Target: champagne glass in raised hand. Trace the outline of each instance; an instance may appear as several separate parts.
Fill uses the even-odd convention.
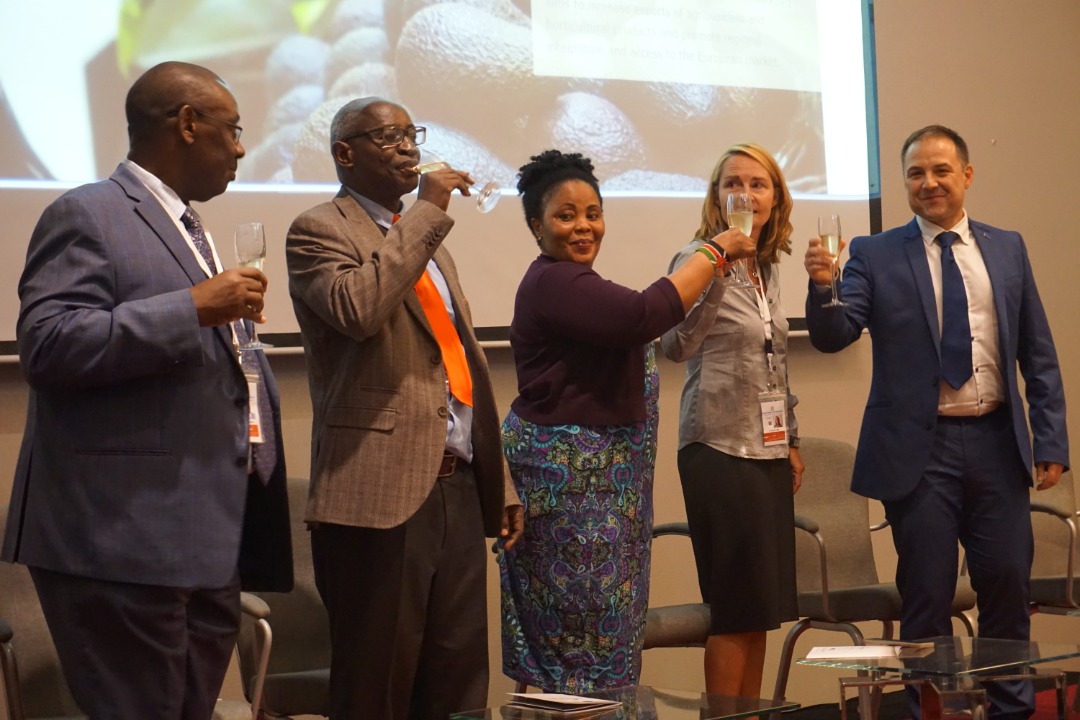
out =
[[[482,213],[488,213],[496,206],[501,198],[501,188],[497,181],[492,180],[483,184],[479,190],[470,187],[470,195],[475,196],[477,210]],[[435,152],[423,146],[420,150],[420,160],[415,169],[418,174],[422,175],[437,170],[450,169],[451,165]]]
[[[265,235],[262,223],[253,222],[236,225],[234,237],[237,260],[240,267],[252,267],[262,271],[266,253]],[[250,351],[273,347],[272,345],[260,342],[258,338],[255,323],[251,323],[250,340],[239,347],[240,351]]]
[[[752,231],[754,210],[753,200],[749,193],[741,192],[735,192],[728,195],[726,201],[726,220],[728,225],[738,229],[749,237]],[[728,282],[729,287],[753,288],[756,286],[749,279],[746,260],[741,259],[731,262],[732,272]]]
[[[832,296],[830,301],[823,304],[823,307],[836,307],[846,305],[840,300],[837,283],[839,252],[841,233],[841,226],[839,216],[835,214],[818,216],[818,232],[822,245],[832,258],[833,264],[831,275],[831,290]]]

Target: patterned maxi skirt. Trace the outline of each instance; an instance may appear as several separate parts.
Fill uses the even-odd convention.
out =
[[[652,344],[646,348],[646,421],[618,426],[538,425],[523,420],[511,411],[502,426],[503,446],[525,513],[525,532],[510,552],[499,551],[504,674],[546,691],[578,693],[638,684],[649,582],[653,476],[656,447],[658,381]]]

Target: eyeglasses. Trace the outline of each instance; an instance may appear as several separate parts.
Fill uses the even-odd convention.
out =
[[[239,144],[243,129],[240,125],[209,114],[192,107],[193,112],[199,115],[218,122],[222,123],[232,131],[234,142]],[[178,116],[183,105],[167,113],[165,117],[174,117]]]
[[[209,114],[194,108],[192,109],[196,114],[221,123],[233,131],[233,138],[235,143],[239,144],[243,129],[240,125]]]
[[[347,141],[358,137],[371,136],[372,140],[382,149],[386,149],[399,146],[407,137],[413,145],[422,145],[426,139],[426,128],[422,126],[411,126],[404,128],[394,125],[388,125],[342,138],[342,141]]]

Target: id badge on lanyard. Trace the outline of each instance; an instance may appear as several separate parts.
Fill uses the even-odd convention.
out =
[[[758,288],[755,293],[759,314],[763,323],[765,339],[764,350],[767,373],[767,388],[758,395],[762,425],[762,438],[764,446],[787,445],[789,440],[787,422],[787,393],[785,385],[779,377],[774,366],[772,322],[767,300],[762,289]]]
[[[264,442],[265,438],[263,432],[258,401],[258,388],[259,378],[257,374],[249,373],[245,375],[249,393],[249,402],[248,406],[249,414],[249,441],[254,444],[260,444]]]
[[[258,393],[259,375],[252,373],[245,373],[249,396],[248,410],[249,414],[248,428],[249,432],[249,438],[247,470],[250,475],[254,470],[254,447],[258,444],[262,444],[265,440],[262,427],[258,401]]]

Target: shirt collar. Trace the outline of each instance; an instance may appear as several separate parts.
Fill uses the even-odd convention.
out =
[[[348,192],[361,206],[376,223],[385,229],[389,229],[393,223],[394,213],[381,205],[364,196],[347,186],[344,186]],[[403,208],[403,203],[399,205],[399,211]]]
[[[168,213],[171,218],[178,221],[183,214],[187,207],[175,191],[170,188],[159,178],[130,159],[124,159],[122,163],[153,194]]]
[[[959,235],[959,242],[963,243],[967,243],[970,237],[969,220],[965,210],[963,215],[960,220],[951,228],[943,228],[926,220],[919,216],[915,218],[922,234],[923,242],[928,246],[932,245],[939,234],[948,230],[955,232]]]

